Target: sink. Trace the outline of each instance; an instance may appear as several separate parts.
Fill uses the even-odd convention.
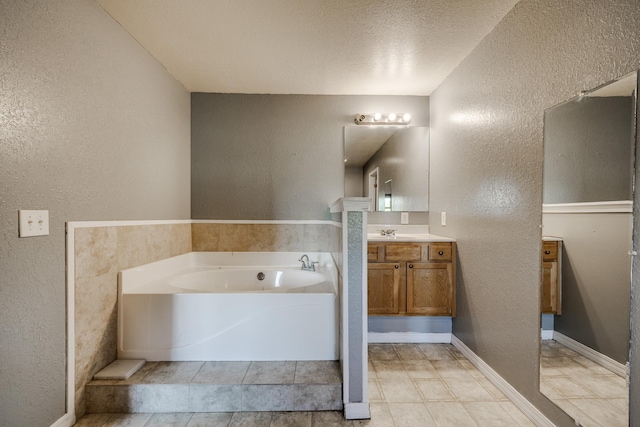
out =
[[[455,239],[430,234],[428,226],[424,225],[408,225],[386,224],[371,224],[367,226],[367,240],[370,241],[384,242],[388,241],[391,242],[395,241],[400,242],[454,242]],[[395,230],[395,235],[381,235],[381,230]]]
[[[402,241],[420,241],[431,240],[434,236],[430,234],[413,234],[397,233],[394,235],[388,235],[384,236],[377,234],[371,233],[367,235],[367,239],[373,241],[395,241],[393,240]]]

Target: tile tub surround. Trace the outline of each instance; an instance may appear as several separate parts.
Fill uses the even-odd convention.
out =
[[[273,221],[261,223],[233,222],[218,221],[214,222],[194,220],[192,227],[192,233],[193,251],[203,251],[226,252],[232,251],[243,252],[336,252],[341,235],[341,229],[334,223],[329,223],[325,221],[299,222],[287,222]]]
[[[75,302],[74,306],[75,342],[75,404],[76,416],[82,416],[85,411],[85,386],[91,379],[94,374],[116,359],[116,331],[117,275],[118,271],[139,265],[183,254],[191,251],[191,223],[178,223],[141,225],[80,227],[74,228],[74,264]]]
[[[302,251],[315,251],[315,247],[333,253],[336,260],[341,260],[341,229],[339,223],[328,221],[264,221],[257,223],[246,221],[213,221],[187,220],[183,221],[155,221],[148,223],[116,221],[102,222],[72,222],[74,250],[69,256],[73,257],[74,271],[68,272],[74,279],[74,323],[75,327],[74,370],[71,387],[75,388],[74,399],[76,417],[80,417],[85,413],[84,388],[93,375],[116,358],[116,319],[117,271],[197,250],[231,251],[240,248],[251,248],[255,251],[285,250],[291,246]]]
[[[244,412],[267,411],[321,411],[342,409],[342,383],[339,363],[334,361],[283,361],[279,362],[147,362],[140,371],[127,380],[93,380],[87,386],[87,413],[115,412],[139,413],[162,412]]]

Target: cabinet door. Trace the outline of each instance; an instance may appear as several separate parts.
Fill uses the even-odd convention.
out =
[[[404,270],[403,265],[396,263],[368,263],[368,313],[373,315],[386,314],[398,314],[400,302],[399,300],[400,280]]]
[[[453,269],[451,263],[409,263],[407,266],[407,314],[441,315],[454,316],[455,292],[455,288],[453,278]]]
[[[541,311],[546,314],[559,314],[558,309],[558,262],[556,261],[547,261],[542,263],[542,278],[541,301]]]

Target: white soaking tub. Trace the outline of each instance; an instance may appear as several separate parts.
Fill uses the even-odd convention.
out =
[[[194,252],[123,271],[119,273],[118,311],[118,359],[138,358],[153,361],[338,360],[338,324],[337,271],[330,253],[308,253],[310,260],[319,262],[315,271],[302,271],[300,261],[302,253]]]

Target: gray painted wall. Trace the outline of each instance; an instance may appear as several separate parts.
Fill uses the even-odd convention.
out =
[[[370,212],[368,216],[368,224],[375,224],[401,225],[401,212],[387,212],[380,211],[376,212]],[[409,225],[429,225],[429,212],[417,212],[409,212]]]
[[[411,127],[394,133],[379,149],[363,167],[363,176],[367,177],[377,166],[379,170],[378,183],[379,189],[378,206],[384,206],[385,193],[391,192],[392,211],[428,211],[429,171],[429,129],[425,127]],[[363,182],[363,193],[368,194],[368,177]]]
[[[356,113],[382,111],[409,111],[412,115],[412,125],[428,126],[428,98],[411,96],[329,96],[307,95],[255,95],[192,93],[192,215],[194,219],[329,219],[328,206],[344,194],[344,169],[343,126],[351,124]]]
[[[345,187],[344,191],[345,193],[345,197],[363,197],[363,168],[360,166],[354,166],[352,167],[345,167]]]
[[[453,323],[453,332],[479,356],[559,426],[573,426],[573,421],[538,391],[540,332],[539,298],[541,231],[543,114],[544,110],[574,96],[582,90],[595,87],[640,67],[640,11],[637,0],[600,1],[596,0],[521,0],[431,96],[431,178],[430,223],[432,232],[457,238],[459,255],[457,316]],[[447,227],[440,227],[439,214],[447,211]],[[633,325],[640,329],[639,319],[635,318]],[[637,389],[631,399],[640,400]]]
[[[160,219],[186,219],[190,216],[189,171],[189,94],[93,0],[0,1],[0,76],[0,220],[2,236],[0,247],[0,426],[49,426],[65,413],[65,222],[73,220]],[[50,236],[18,239],[18,209],[48,209],[50,213]]]
[[[403,332],[428,333],[452,333],[452,318],[447,316],[368,316],[368,331],[380,333]]]
[[[562,272],[562,314],[555,317],[554,330],[559,332],[623,364],[627,364],[629,353],[629,321],[631,270],[631,260],[628,253],[631,249],[631,233],[632,217],[631,213],[583,214],[545,214],[543,216],[543,234],[563,237]]]
[[[546,111],[544,117],[544,146],[543,203],[561,203],[630,200],[632,193],[631,177],[633,145],[632,140],[634,106],[632,97],[582,97],[584,98],[557,106]]]

